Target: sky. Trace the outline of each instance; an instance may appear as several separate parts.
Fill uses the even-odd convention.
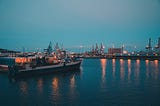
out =
[[[160,0],[0,0],[0,48],[13,49],[11,50],[20,49],[23,47],[30,49],[39,48],[46,48],[51,40],[52,44],[54,44],[57,42],[65,48],[75,48],[80,46],[89,47],[96,43],[103,43],[106,48],[114,46],[119,47],[123,44],[130,48],[136,46],[139,50],[144,48],[147,44],[149,38],[152,38],[152,45],[155,46],[157,41],[158,37],[160,37]]]

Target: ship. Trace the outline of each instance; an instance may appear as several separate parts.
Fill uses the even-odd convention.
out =
[[[50,65],[38,66],[31,67],[30,64],[25,64],[25,67],[23,68],[17,65],[13,66],[9,66],[8,76],[11,77],[17,77],[30,76],[37,75],[50,74],[56,72],[65,72],[69,71],[80,70],[80,67],[82,60],[74,60],[76,61],[66,62],[55,64]]]
[[[15,64],[13,65],[8,66],[8,76],[11,77],[15,77],[28,76],[48,74],[55,72],[64,72],[76,70],[80,70],[80,66],[81,66],[82,59],[78,59],[68,53],[64,50],[59,48],[57,43],[53,52],[52,47],[51,41],[47,49],[44,50],[46,51],[42,53],[38,53],[34,56],[16,57],[15,60]]]

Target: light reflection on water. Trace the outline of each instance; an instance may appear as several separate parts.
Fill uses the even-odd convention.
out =
[[[76,86],[75,81],[75,75],[73,75],[70,79],[70,99],[73,100],[75,99],[73,98],[77,98],[75,96],[76,91],[75,90]]]
[[[140,60],[138,59],[137,58],[135,67],[135,71],[134,75],[135,73],[135,79],[137,80],[137,84],[139,80],[139,76],[140,66]]]
[[[145,60],[146,66],[146,77],[149,78],[149,60]]]
[[[101,59],[100,62],[101,62],[102,72],[102,83],[104,86],[106,74],[106,59]]]
[[[54,91],[57,92],[58,88],[58,78],[54,77],[52,81],[52,87]],[[58,93],[54,93],[56,94]]]
[[[132,60],[128,59],[128,79],[130,82],[131,70],[131,61]]]
[[[155,79],[159,78],[158,77],[158,72],[159,74],[158,69],[158,64],[159,66],[158,60],[154,60],[155,70]]]
[[[124,60],[122,59],[120,59],[120,76],[121,80],[123,80],[125,75]]]
[[[38,80],[38,85],[37,86],[40,93],[43,93],[43,79],[41,78],[39,79]]]
[[[114,59],[112,59],[112,65],[113,77],[115,78],[116,65],[116,60]]]
[[[13,95],[18,97],[12,101],[13,105],[16,105],[17,103],[22,104],[27,103],[28,106],[33,104],[40,105],[100,105],[101,103],[104,105],[133,105],[131,106],[138,105],[144,106],[149,105],[159,105],[160,103],[157,98],[160,98],[160,72],[159,74],[160,68],[160,61],[156,60],[152,61],[146,60],[126,60],[122,59],[118,60],[114,59],[109,60],[107,59],[93,60],[95,59],[87,59],[83,61],[82,67],[83,71],[76,71],[64,73],[60,73],[51,75],[41,76],[28,78],[18,79],[14,80],[14,82],[8,83],[0,88],[0,91],[9,92]],[[0,83],[7,82],[7,77],[5,80],[0,74]],[[12,95],[9,99],[13,98]],[[0,98],[2,98],[2,95],[0,95]],[[6,97],[5,99],[9,100]]]
[[[73,89],[75,86],[75,76],[73,75],[70,80],[70,87]]]
[[[20,88],[22,95],[27,95],[28,93],[28,86],[27,82],[23,81],[22,81],[20,85]]]

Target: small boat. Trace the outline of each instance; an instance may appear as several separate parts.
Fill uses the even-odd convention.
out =
[[[9,71],[8,73],[9,77],[16,77],[27,76],[38,75],[43,74],[47,74],[55,72],[67,71],[78,70],[80,69],[81,61],[82,60],[79,60],[71,62],[67,62],[56,64],[50,65],[40,66],[30,67],[30,65],[29,64],[25,64],[25,68],[21,68],[21,67],[14,65],[16,66],[9,66]]]
[[[9,72],[8,71],[8,66],[11,65],[15,64],[15,59],[11,57],[0,57],[0,72],[5,73]]]
[[[8,70],[8,65],[0,65],[0,72],[7,72]]]

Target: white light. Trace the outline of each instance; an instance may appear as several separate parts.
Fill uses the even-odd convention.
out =
[[[123,51],[124,55],[125,54],[129,53],[127,51]]]

